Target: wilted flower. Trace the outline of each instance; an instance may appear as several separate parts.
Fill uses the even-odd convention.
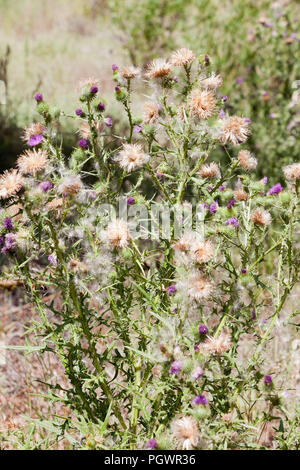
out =
[[[191,92],[189,99],[189,107],[192,114],[199,119],[207,119],[213,115],[215,109],[216,103],[215,98],[212,92],[208,90],[195,90]]]
[[[214,90],[222,85],[223,81],[222,77],[213,73],[211,76],[205,79],[200,82],[201,87],[208,89]]]
[[[34,175],[46,168],[49,162],[48,160],[47,153],[43,150],[27,150],[17,159],[17,165],[21,174],[29,174]]]
[[[242,150],[238,152],[238,157],[240,164],[245,171],[249,171],[255,169],[257,165],[257,159],[254,157],[252,155],[248,150]]]
[[[66,177],[65,177],[58,187],[58,192],[64,195],[72,196],[73,195],[77,194],[82,188],[82,182],[79,176],[77,175],[70,175]]]
[[[199,438],[199,433],[197,423],[194,418],[190,416],[186,416],[172,422],[171,426],[172,436],[181,446],[182,450],[191,450],[197,446]]]
[[[22,189],[23,184],[23,180],[21,175],[17,170],[13,169],[14,170],[6,170],[0,177],[0,199],[5,199],[15,195]]]
[[[153,124],[157,122],[158,118],[158,114],[159,110],[157,105],[156,104],[152,102],[147,102],[149,103],[145,103],[143,109],[143,116],[142,114],[143,120],[143,124]]]
[[[135,78],[140,74],[140,70],[137,68],[133,66],[125,66],[127,67],[122,67],[120,70],[120,75],[125,79],[129,80]]]
[[[200,263],[206,263],[212,259],[214,255],[215,249],[214,245],[209,241],[195,241],[191,247],[191,257],[195,262]]]
[[[170,63],[175,66],[185,66],[189,64],[194,60],[195,56],[193,52],[189,49],[185,48],[182,48],[172,53],[170,60]]]
[[[140,144],[123,144],[123,148],[115,158],[115,160],[119,163],[120,167],[130,172],[137,169],[142,167],[146,163],[149,161],[149,155],[145,154]]]
[[[272,220],[271,214],[269,212],[262,208],[258,208],[252,213],[251,218],[253,222],[253,223],[262,226],[266,226],[271,224]]]
[[[215,354],[221,355],[223,353],[229,350],[232,346],[231,339],[230,335],[223,332],[217,337],[208,337],[204,343],[202,343],[202,346],[204,350],[210,353]]]
[[[221,131],[219,137],[220,142],[224,145],[230,143],[234,145],[238,145],[246,141],[250,133],[248,122],[244,118],[236,116],[232,116],[227,118],[222,121],[222,126]]]
[[[249,197],[249,194],[245,192],[242,188],[239,188],[234,191],[234,196],[237,201],[247,201]]]
[[[106,236],[109,243],[115,247],[122,248],[126,247],[128,244],[130,238],[128,225],[124,220],[120,219],[115,219],[110,222],[107,227],[106,232]]]
[[[211,163],[202,165],[198,173],[202,178],[207,178],[220,177],[220,171],[217,163],[213,162]]]
[[[163,59],[154,59],[147,67],[147,69],[145,75],[147,79],[159,78],[168,76],[171,70],[171,64],[166,61]]]
[[[212,284],[203,276],[203,274],[197,271],[193,271],[186,279],[182,280],[177,283],[177,287],[179,288],[190,297],[195,300],[199,302],[203,300],[207,300],[211,297],[213,290]]]
[[[300,163],[293,163],[283,168],[283,172],[286,179],[291,180],[299,180],[300,178]]]

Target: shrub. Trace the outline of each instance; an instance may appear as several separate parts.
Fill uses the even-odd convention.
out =
[[[248,119],[219,112],[223,101],[216,95],[223,79],[210,71],[207,56],[196,57],[189,49],[179,49],[168,60],[157,59],[150,63],[143,75],[146,99],[139,117],[132,113],[132,103],[141,72],[137,67],[114,67],[115,96],[128,119],[128,136],[116,136],[107,109],[109,105],[99,95],[99,83],[93,78],[83,82],[76,112],[80,134],[78,145],[68,162],[52,141],[52,124],[62,114],[48,105],[41,94],[35,97],[42,121],[27,128],[24,137],[31,148],[18,157],[17,169],[1,175],[0,197],[6,201],[2,213],[2,254],[9,263],[1,278],[23,283],[29,297],[39,311],[41,321],[32,325],[38,343],[27,349],[56,353],[64,367],[68,385],[50,382],[48,400],[55,402],[61,400],[70,407],[70,416],[52,418],[51,431],[70,440],[74,447],[101,448],[215,448],[299,448],[295,409],[285,410],[281,378],[287,374],[277,364],[270,348],[280,342],[283,330],[295,328],[292,322],[295,311],[282,317],[284,307],[298,278],[299,264],[296,235],[299,212],[299,163],[284,168],[286,183],[269,187],[266,179],[260,181],[250,176],[258,161],[244,146],[251,131]],[[231,161],[224,171],[211,158],[212,150],[221,143]],[[55,293],[55,300],[49,301],[48,293]]]

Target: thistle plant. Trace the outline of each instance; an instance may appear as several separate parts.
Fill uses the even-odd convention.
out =
[[[101,96],[101,84],[93,78],[81,82],[79,102],[72,117],[78,124],[78,146],[67,161],[56,142],[57,120],[67,115],[48,104],[40,92],[35,98],[41,119],[26,129],[24,137],[29,147],[17,160],[17,168],[1,175],[0,196],[4,203],[1,213],[1,252],[6,262],[1,279],[21,283],[41,318],[32,325],[39,353],[53,352],[65,368],[66,384],[49,383],[49,402],[63,401],[71,412],[66,416],[54,416],[52,424],[58,431],[57,436],[72,435],[72,445],[77,448],[160,449],[295,448],[299,447],[296,409],[284,406],[282,372],[267,353],[284,328],[297,328],[294,309],[287,317],[285,307],[298,280],[299,264],[297,233],[299,226],[299,192],[300,164],[295,163],[283,168],[286,184],[269,187],[267,180],[255,179],[257,160],[247,149],[247,140],[251,132],[249,118],[220,112],[224,99],[221,92],[222,78],[211,70],[208,56],[196,57],[190,49],[181,48],[166,59],[155,59],[143,72],[140,68],[112,65],[115,97],[128,120],[128,133],[123,136],[116,135],[109,114],[109,102]],[[221,143],[231,164],[223,171],[210,155]],[[134,100],[137,87],[143,87],[144,103],[139,112]]]

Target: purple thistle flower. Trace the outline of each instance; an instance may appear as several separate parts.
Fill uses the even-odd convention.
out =
[[[176,285],[172,284],[174,285],[170,285],[167,289],[167,293],[170,295],[176,293],[177,290]]]
[[[270,119],[273,119],[274,117],[274,113],[270,113],[269,116]]]
[[[268,181],[268,177],[266,176],[264,177],[263,177],[261,181],[264,185],[267,184]]]
[[[208,55],[206,54],[204,59],[206,64],[208,65],[210,63],[210,59]]]
[[[241,268],[241,272],[242,274],[246,274],[247,270],[245,268]]]
[[[280,193],[282,190],[283,189],[280,183],[277,183],[269,189],[267,194],[270,195],[272,195]]]
[[[12,221],[9,217],[5,217],[3,223],[4,227],[6,230],[10,230],[13,229],[13,225]]]
[[[15,237],[13,233],[7,233],[5,236],[4,242],[4,246],[1,251],[2,253],[6,253],[7,251],[12,250],[15,248]]]
[[[218,204],[216,203],[212,203],[211,205],[210,203],[209,210],[210,214],[214,214],[216,213],[218,208]]]
[[[104,122],[107,127],[112,127],[113,123],[112,119],[110,117],[106,117],[104,120]]]
[[[172,80],[176,83],[178,83],[178,77],[174,75],[172,78]]]
[[[201,367],[197,367],[192,373],[191,375],[194,380],[198,380],[203,374],[203,371]]]
[[[142,126],[138,125],[135,125],[133,129],[134,134],[135,133],[138,133],[142,131]]]
[[[244,121],[249,124],[251,123],[251,119],[246,117],[245,116]]]
[[[118,66],[116,64],[112,64],[112,71],[114,72],[118,70]]]
[[[121,91],[120,87],[116,86],[115,88],[115,92],[118,93]]]
[[[225,109],[221,109],[218,116],[219,119],[223,119],[226,115],[226,114],[224,110]]]
[[[43,138],[44,137],[40,134],[39,134],[32,136],[28,141],[28,145],[32,147],[40,144]]]
[[[252,308],[251,311],[251,316],[252,320],[256,320],[257,316],[256,318],[256,314],[254,308]]]
[[[34,98],[36,101],[38,103],[42,101],[43,101],[43,95],[40,93],[36,93],[34,96]]]
[[[237,228],[239,224],[237,219],[234,217],[232,217],[228,219],[225,222],[226,225],[232,225]]]
[[[171,363],[169,371],[170,374],[174,374],[176,375],[181,369],[181,363],[179,361],[175,361]]]
[[[204,335],[206,335],[208,331],[208,327],[204,324],[200,324],[198,328],[198,330],[199,334]]]
[[[53,188],[53,184],[49,181],[44,181],[39,184],[39,188],[44,192],[46,192]]]
[[[218,187],[219,191],[223,191],[227,188],[223,185],[222,184],[219,188]]]
[[[207,400],[204,395],[200,395],[196,396],[193,400],[193,404],[198,405],[205,405],[207,404]]]
[[[243,82],[243,78],[241,77],[237,77],[236,79],[236,83],[239,84],[241,84]]]
[[[131,197],[128,197],[126,203],[127,201],[127,205],[131,205],[135,204],[135,199]]]
[[[78,146],[83,149],[86,149],[87,147],[87,140],[83,139],[80,139],[78,142]]]
[[[233,205],[234,207],[235,201],[236,200],[232,199],[228,202],[227,207],[227,209],[230,209],[228,210],[232,209]]]
[[[224,103],[228,101],[228,98],[225,94],[222,98],[222,100]]]
[[[57,267],[57,260],[55,255],[52,254],[48,256],[48,260],[50,264],[54,267]]]
[[[158,444],[157,445],[157,441],[153,438],[152,438],[148,440],[146,444],[146,448],[151,450],[156,449]]]
[[[264,378],[264,383],[267,385],[271,385],[272,383],[272,377],[269,375],[265,375]]]
[[[178,311],[179,310],[175,307],[172,311],[173,313],[177,313]]]
[[[98,87],[96,86],[91,86],[90,89],[90,93],[92,94],[96,94],[98,91]]]
[[[103,112],[105,109],[106,108],[104,103],[103,102],[99,102],[97,106],[98,111]]]
[[[195,352],[199,352],[200,350],[200,349],[199,345],[194,345],[194,350]]]
[[[92,201],[96,199],[97,195],[98,194],[94,191],[91,191],[89,194],[89,200],[93,200]]]
[[[79,108],[78,107],[75,111],[75,113],[77,116],[81,116],[83,114],[83,110]]]

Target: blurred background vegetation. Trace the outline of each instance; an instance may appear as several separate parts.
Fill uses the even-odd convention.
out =
[[[299,159],[300,147],[300,2],[296,0],[251,0],[76,0],[0,0],[0,80],[5,81],[7,100],[6,105],[0,105],[0,159],[1,171],[12,164],[22,149],[21,133],[23,127],[36,119],[33,96],[36,91],[42,92],[46,101],[73,115],[78,103],[76,87],[80,79],[90,76],[99,78],[101,82],[101,95],[107,100],[109,112],[115,123],[115,133],[126,125],[118,120],[118,106],[113,99],[114,84],[111,79],[111,67],[113,63],[120,65],[131,64],[145,66],[153,57],[166,56],[177,47],[189,47],[198,54],[208,54],[216,71],[221,74],[224,80],[222,95],[228,95],[227,111],[251,118],[253,134],[248,144],[259,160],[259,176],[269,176],[275,180],[281,179],[282,164]],[[62,120],[60,126],[64,139],[64,151],[68,155],[76,141],[76,120]],[[226,161],[221,149],[217,149],[212,157]]]

